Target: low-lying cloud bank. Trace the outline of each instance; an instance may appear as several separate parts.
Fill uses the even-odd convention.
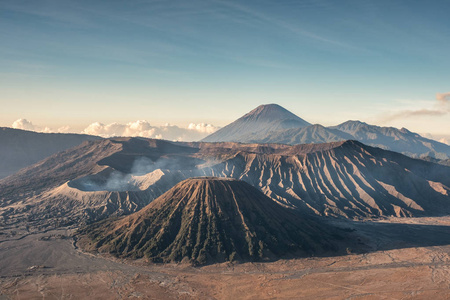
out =
[[[139,120],[134,122],[130,122],[126,124],[113,123],[105,125],[105,124],[97,122],[93,123],[83,130],[84,134],[96,135],[104,137],[121,136],[135,136],[170,140],[187,141],[195,141],[203,138],[217,130],[219,128],[209,124],[202,123],[198,124],[191,123],[186,129],[175,125],[166,124],[162,126],[153,126],[148,122],[144,120]]]
[[[450,102],[450,92],[446,92],[448,93],[437,93],[436,95],[436,99],[441,102],[441,103],[446,104],[449,102]]]
[[[14,121],[11,127],[17,129],[27,130],[31,131],[49,133],[71,133],[71,130],[69,126],[64,126],[56,129],[52,129],[48,127],[44,127],[35,125],[30,121],[26,119],[19,119],[15,121]]]
[[[436,93],[436,101],[431,107],[413,110],[405,110],[399,111],[395,113],[386,115],[381,118],[380,122],[385,122],[392,121],[398,119],[402,119],[414,117],[429,116],[442,116],[450,114],[450,92],[445,93]]]
[[[203,138],[219,129],[220,128],[210,124],[200,123],[199,124],[191,123],[185,128],[174,125],[166,124],[162,126],[153,126],[147,121],[143,120],[139,120],[134,122],[130,122],[126,124],[115,123],[105,124],[98,122],[93,122],[80,133],[104,137],[127,136],[133,136],[171,140],[182,141],[196,141]],[[48,127],[35,126],[32,122],[25,119],[18,119],[12,124],[12,128],[49,133],[55,132],[60,133],[75,133],[67,126],[56,129],[52,129]]]
[[[439,142],[449,145],[450,145],[450,138],[443,138],[439,139]]]
[[[438,141],[445,144],[450,145],[450,135],[435,134],[425,133],[420,133],[420,135],[426,138]]]
[[[139,120],[134,122],[130,122],[126,124],[115,123],[105,124],[98,122],[94,122],[84,129],[81,133],[86,134],[100,136],[105,138],[119,136],[133,136],[171,140],[176,141],[197,141],[216,131],[220,128],[210,124],[200,123],[199,124],[191,123],[185,128],[174,125],[167,124],[162,126],[153,126],[148,122],[144,120]],[[12,123],[12,128],[48,133],[77,133],[68,126],[61,127],[56,129],[52,129],[48,127],[43,127],[35,125],[30,121],[26,119],[19,119]],[[450,145],[450,136],[436,135],[432,135],[424,132],[423,136],[440,142],[446,144]]]

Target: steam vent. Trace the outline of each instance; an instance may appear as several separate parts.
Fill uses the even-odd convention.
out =
[[[78,234],[79,245],[86,250],[110,253],[118,257],[145,258],[154,262],[187,262],[198,264],[231,261],[248,261],[269,260],[281,257],[307,256],[327,252],[336,252],[338,248],[336,240],[343,240],[341,233],[337,234],[333,228],[320,224],[313,218],[304,216],[290,209],[281,206],[245,182],[231,179],[208,177],[198,177],[182,181],[137,213],[118,219],[109,219],[81,229]]]

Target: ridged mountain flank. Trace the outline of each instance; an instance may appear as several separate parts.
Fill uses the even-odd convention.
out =
[[[235,121],[203,139],[204,142],[225,142],[229,141],[238,142],[247,142],[251,140],[257,140],[262,138],[271,132],[272,132],[294,128],[301,128],[312,125],[277,104],[268,104],[266,105],[261,105],[256,108]]]
[[[328,128],[334,130],[338,130],[349,135],[354,139],[368,145],[402,153],[403,154],[413,157],[430,157],[444,160],[450,158],[450,146],[421,136],[419,134],[412,132],[405,128],[398,129],[393,127],[383,127],[372,125],[359,121],[348,121],[341,124]]]
[[[280,256],[305,256],[328,252],[336,253],[339,248],[337,240],[343,241],[342,232],[337,235],[335,228],[318,223],[315,218],[304,216],[293,210],[281,206],[247,183],[233,179],[210,177],[189,178],[181,182],[140,211],[129,216],[118,219],[108,219],[80,230],[79,235],[79,245],[86,250],[110,253],[119,257],[140,258],[144,257],[151,261],[160,262],[172,262],[181,261],[202,264],[206,263],[230,261],[252,261],[276,258]]]

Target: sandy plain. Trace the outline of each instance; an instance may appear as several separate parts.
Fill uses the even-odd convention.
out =
[[[364,241],[372,250],[364,253],[333,257],[317,257],[257,263],[218,264],[199,267],[180,264],[148,264],[138,261],[127,261],[84,253],[75,247],[70,236],[72,230],[66,229],[3,239],[0,243],[0,299],[287,299],[450,299],[450,217],[435,218],[387,219],[375,221],[357,222],[335,220],[336,225],[353,229],[362,236]]]

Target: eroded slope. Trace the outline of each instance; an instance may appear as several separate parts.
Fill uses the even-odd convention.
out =
[[[289,254],[304,256],[327,252],[334,253],[338,252],[337,240],[343,240],[343,236],[338,234],[336,229],[319,223],[312,218],[301,215],[295,211],[279,205],[247,183],[231,179],[202,177],[188,179],[181,182],[139,212],[120,219],[111,219],[91,225],[81,230],[78,237],[82,240],[78,242],[84,249],[111,253],[119,257],[144,258],[153,261],[182,261],[198,263],[270,259]]]

